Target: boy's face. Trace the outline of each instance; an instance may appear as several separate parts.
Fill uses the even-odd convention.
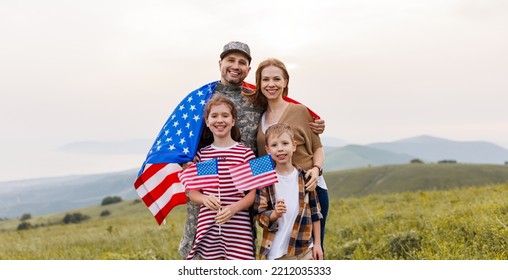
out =
[[[293,153],[296,149],[296,142],[292,141],[288,133],[282,133],[280,136],[270,135],[267,142],[269,146],[265,146],[266,150],[271,156],[274,161],[278,164],[292,164],[292,160],[291,160]]]

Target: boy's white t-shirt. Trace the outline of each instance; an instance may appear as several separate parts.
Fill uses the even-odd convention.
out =
[[[275,184],[275,195],[276,199],[284,199],[286,206],[286,213],[282,217],[278,219],[278,230],[275,235],[271,248],[267,256],[269,260],[278,258],[284,256],[287,252],[290,238],[293,226],[300,210],[299,201],[298,171],[295,167],[291,174],[287,176],[277,175],[279,182]]]

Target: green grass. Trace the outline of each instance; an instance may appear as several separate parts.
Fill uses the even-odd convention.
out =
[[[33,225],[42,225],[32,229],[20,231],[15,230],[20,221],[0,221],[0,259],[32,259],[55,260],[70,259],[75,260],[118,259],[180,259],[177,250],[185,217],[185,207],[176,207],[167,218],[172,220],[164,225],[159,226],[143,203],[133,203],[133,200],[124,202],[105,206],[98,206],[70,211],[65,213],[72,213],[78,212],[90,216],[90,219],[77,224],[66,224],[60,223],[65,214],[37,217],[27,220]],[[111,215],[101,218],[99,213],[106,209],[110,211]]]
[[[450,260],[508,260],[508,185],[476,187],[443,191],[433,191],[370,196],[366,197],[335,200],[329,215],[336,219],[330,219],[327,225],[326,245],[329,259],[383,259]]]
[[[508,260],[508,184],[501,185],[444,190],[397,193],[332,199],[326,232],[325,251],[327,259],[344,260],[406,259],[449,260]],[[126,201],[116,204],[79,209],[60,214],[37,217],[28,220],[36,228],[20,231],[16,230],[19,220],[0,221],[0,259],[23,260],[27,259],[44,260],[55,260],[70,259],[74,260],[135,259],[181,259],[177,251],[185,218],[185,207],[179,205],[169,214],[167,223],[159,226],[143,204]],[[91,218],[78,224],[61,224],[66,213],[81,212]],[[100,213],[107,208],[112,213],[108,216],[100,218]]]

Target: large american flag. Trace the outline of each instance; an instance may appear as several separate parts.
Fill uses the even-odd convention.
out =
[[[134,186],[136,191],[160,225],[175,206],[187,203],[184,187],[177,176],[182,170],[180,164],[192,161],[196,153],[204,124],[203,113],[206,103],[213,93],[218,80],[205,85],[191,92],[177,106],[164,125],[147,155],[146,159],[138,173]],[[243,87],[255,90],[255,86],[243,81]],[[300,103],[286,97],[287,102]],[[314,118],[320,117],[309,109]]]
[[[186,190],[200,190],[204,188],[218,188],[219,186],[218,161],[217,157],[212,159],[208,160],[194,164],[189,167],[179,174],[179,178],[181,182],[184,186]]]
[[[270,155],[266,155],[261,157],[260,157],[238,165],[234,166],[230,168],[230,173],[234,184],[237,189],[241,191],[247,191],[252,189],[261,188],[274,184],[278,182],[277,175],[274,168],[274,164],[272,159]]]
[[[193,91],[184,98],[175,109],[166,122],[156,138],[154,143],[147,155],[146,159],[138,173],[134,186],[136,191],[160,225],[164,220],[170,211],[177,205],[185,204],[187,200],[185,193],[185,189],[178,177],[178,173],[182,171],[180,164],[192,161],[196,153],[204,124],[203,114],[206,103],[213,94],[217,81],[205,85]]]

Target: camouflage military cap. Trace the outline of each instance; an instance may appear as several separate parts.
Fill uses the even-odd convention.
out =
[[[221,60],[229,53],[232,52],[240,52],[244,54],[248,57],[249,63],[250,63],[252,59],[250,53],[250,49],[248,45],[244,43],[237,41],[232,41],[224,45],[223,51],[220,56]]]

